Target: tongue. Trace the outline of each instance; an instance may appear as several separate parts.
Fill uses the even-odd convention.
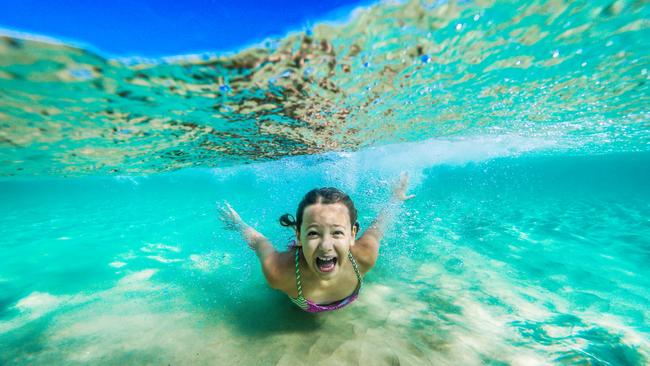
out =
[[[335,264],[334,260],[324,261],[320,261],[319,259],[318,264],[319,270],[321,270],[323,272],[329,272],[333,270],[335,265]]]

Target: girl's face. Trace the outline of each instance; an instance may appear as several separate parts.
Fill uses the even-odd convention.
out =
[[[297,234],[305,259],[310,269],[317,275],[323,279],[333,278],[339,272],[341,264],[348,259],[349,250],[353,246],[357,228],[352,228],[347,207],[341,203],[327,204],[318,203],[306,207],[303,213],[303,220],[300,230]]]

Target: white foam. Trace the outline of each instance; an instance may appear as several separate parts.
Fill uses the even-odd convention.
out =
[[[556,139],[529,137],[513,134],[506,135],[485,135],[451,138],[436,138],[416,142],[387,145],[365,149],[355,153],[360,165],[373,167],[386,171],[420,169],[441,164],[460,165],[502,157],[515,156],[528,152],[544,150],[560,146],[561,142]]]
[[[244,166],[237,166],[211,169],[214,175],[221,178],[227,178],[241,171],[269,172],[268,176],[276,177],[278,165],[294,169],[283,169],[283,176],[297,170],[303,174],[305,169],[322,169],[324,165],[330,166],[337,165],[342,161],[352,162],[354,166],[362,166],[366,169],[385,171],[389,172],[423,168],[443,164],[460,165],[503,157],[516,156],[530,152],[572,147],[572,143],[564,140],[559,136],[532,137],[515,134],[502,134],[500,135],[483,135],[443,138],[433,138],[415,142],[400,143],[366,148],[353,152],[329,152],[321,154],[283,158],[277,161],[255,163]]]

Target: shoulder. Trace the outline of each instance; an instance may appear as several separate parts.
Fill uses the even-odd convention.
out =
[[[295,251],[293,250],[282,252],[277,252],[270,255],[262,262],[263,272],[270,287],[286,292],[290,289],[292,285],[295,286]]]
[[[354,246],[351,249],[352,254],[359,265],[360,271],[364,274],[372,269],[374,266],[378,257],[379,245],[379,241],[375,236],[369,235],[363,235],[360,239],[356,241]]]

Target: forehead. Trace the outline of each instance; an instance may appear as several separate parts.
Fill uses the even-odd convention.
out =
[[[350,220],[348,208],[342,203],[325,204],[317,203],[306,207],[303,213],[303,225],[307,226],[313,223],[321,224],[349,226],[350,224]]]

